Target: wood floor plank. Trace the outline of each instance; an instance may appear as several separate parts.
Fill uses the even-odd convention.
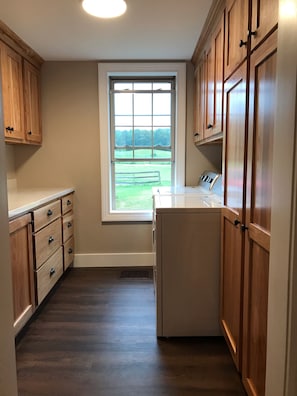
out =
[[[18,341],[16,348],[19,396],[171,396],[235,396],[245,395],[239,376],[236,371],[223,338],[179,338],[157,339],[155,335],[155,305],[152,279],[121,278],[121,269],[86,268],[70,270],[43,306],[41,312],[29,325],[24,334]]]

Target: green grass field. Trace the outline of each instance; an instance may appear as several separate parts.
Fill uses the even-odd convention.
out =
[[[147,163],[117,163],[116,165],[115,172],[143,172],[159,170],[160,172],[160,178],[161,182],[157,184],[152,183],[134,184],[116,184],[115,189],[115,205],[114,210],[152,210],[152,186],[167,186],[171,185],[171,162]]]

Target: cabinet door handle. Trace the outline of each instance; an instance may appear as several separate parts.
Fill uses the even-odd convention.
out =
[[[209,129],[213,128],[213,125],[212,124],[208,124],[207,127],[207,129]]]
[[[248,230],[248,228],[245,224],[241,224],[241,230],[244,231]]]
[[[68,228],[72,227],[72,223],[70,222],[68,222],[67,225]]]
[[[49,209],[47,213],[47,216],[51,216],[53,213],[51,209]]]
[[[68,206],[72,204],[71,200],[67,200],[67,206]]]
[[[54,275],[56,271],[54,270],[56,269],[52,268],[50,270],[50,277]]]
[[[68,250],[68,254],[74,253],[73,252],[72,248],[69,248]]]
[[[50,243],[54,242],[54,239],[51,235],[48,240],[48,244],[52,244]]]
[[[32,131],[31,130],[27,132],[28,135],[32,135]]]
[[[234,220],[234,225],[236,226],[240,224],[240,221],[237,219]]]
[[[239,46],[240,48],[247,45],[247,41],[240,40]]]
[[[255,31],[249,30],[248,33],[248,37],[255,36],[257,35],[257,31]]]

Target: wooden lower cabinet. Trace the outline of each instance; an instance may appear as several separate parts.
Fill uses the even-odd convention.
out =
[[[66,241],[63,246],[64,250],[64,271],[66,271],[69,266],[73,263],[74,257],[74,238],[72,237]]]
[[[74,257],[74,226],[73,203],[73,194],[69,194],[69,195],[62,197],[61,204],[62,202],[62,238],[63,244],[64,266],[64,271],[73,263]]]
[[[221,306],[220,313],[222,330],[236,367],[240,372],[241,366],[241,359],[242,353],[241,349],[242,337],[242,330],[241,326],[242,320],[242,276],[243,272],[242,259],[242,231],[233,224],[237,217],[237,213],[227,208],[222,208],[222,254],[221,277]]]
[[[39,268],[36,272],[37,288],[37,298],[38,304],[40,304],[56,283],[63,273],[63,259],[62,246],[46,261],[46,263]]]
[[[74,257],[73,212],[73,194],[69,194],[34,209],[30,212],[13,219],[9,223],[11,255],[14,313],[14,323],[15,335],[20,331],[30,318],[68,267],[73,263]]]
[[[35,298],[34,275],[33,258],[32,237],[31,214],[27,214],[9,222],[11,258],[12,272],[13,294],[14,316],[14,327],[15,333],[16,335],[29,319],[32,315],[35,309]]]
[[[62,275],[65,270],[73,263],[74,255],[73,217],[73,194],[71,193],[37,208],[33,212],[34,234],[34,249],[36,278],[37,302],[39,305]]]

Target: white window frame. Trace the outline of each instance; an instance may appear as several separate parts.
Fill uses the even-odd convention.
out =
[[[109,84],[109,77],[138,77],[175,76],[176,80],[176,98],[175,161],[174,186],[184,186],[185,180],[185,151],[186,107],[186,64],[183,62],[169,63],[105,63],[103,62],[98,64],[99,119],[100,135],[100,151],[101,173],[101,195],[102,217],[102,222],[110,222],[114,221],[119,222],[152,221],[152,211],[124,211],[112,210],[112,201],[111,197],[112,191],[111,181],[110,136]]]

